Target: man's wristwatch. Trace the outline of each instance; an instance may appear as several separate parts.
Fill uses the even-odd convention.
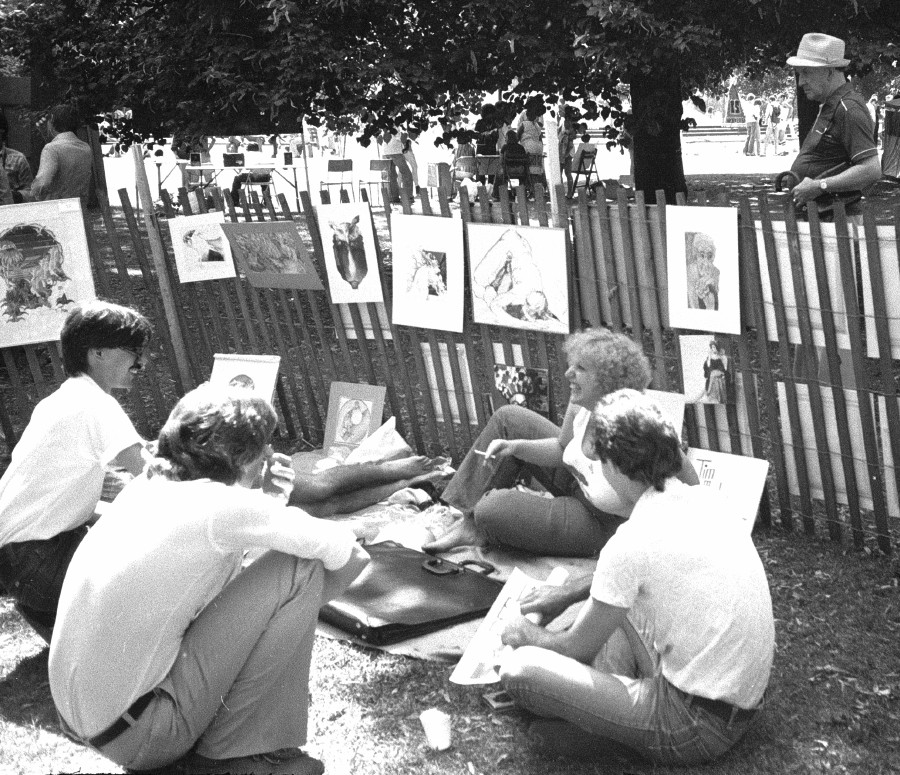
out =
[[[821,191],[826,192],[828,191],[828,184],[827,179],[823,179],[819,181],[819,187]]]

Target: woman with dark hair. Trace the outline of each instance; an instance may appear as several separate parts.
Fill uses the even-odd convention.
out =
[[[111,391],[115,389],[129,390],[144,364],[144,351],[152,335],[149,321],[136,310],[97,300],[76,307],[67,317],[61,333],[62,362],[68,378],[56,392],[39,402],[12,455],[12,461],[0,481],[0,581],[17,601],[20,611],[42,636],[49,641],[66,568],[94,517],[108,468],[122,468],[135,477],[144,470],[143,441]]]
[[[289,457],[272,453],[270,442],[277,420],[271,404],[242,390],[227,390],[204,385],[181,398],[160,434],[155,457],[144,476],[128,485],[78,549],[65,580],[49,659],[50,687],[65,731],[131,771],[170,767],[175,763],[185,772],[261,772],[322,773],[322,763],[304,753],[311,653],[319,607],[344,591],[369,560],[347,527],[316,519],[287,504],[293,480]],[[247,567],[241,567],[247,549],[269,550]]]
[[[727,392],[728,360],[724,349],[714,339],[709,342],[709,351],[703,366],[706,383],[701,402],[706,403],[724,404],[728,401]]]

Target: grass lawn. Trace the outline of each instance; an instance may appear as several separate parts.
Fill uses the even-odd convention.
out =
[[[776,617],[777,649],[767,708],[757,728],[720,763],[698,769],[709,775],[760,775],[772,773],[900,773],[900,595],[896,561],[846,551],[815,539],[774,529],[755,538],[770,578]],[[604,761],[582,763],[545,757],[527,738],[527,719],[523,713],[491,713],[477,689],[449,684],[450,666],[405,658],[318,638],[315,649],[309,748],[323,758],[332,775],[473,774],[547,775],[553,773],[619,775],[682,772],[611,753]],[[96,753],[69,742],[58,730],[47,682],[47,648],[20,620],[7,598],[0,598],[0,773],[121,772]],[[443,709],[453,716],[454,746],[445,753],[428,751],[417,715],[429,706]]]

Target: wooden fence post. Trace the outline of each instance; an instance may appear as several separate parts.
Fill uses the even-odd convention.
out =
[[[165,251],[160,234],[158,218],[156,214],[144,165],[141,146],[133,143],[131,150],[134,162],[137,186],[145,205],[143,211],[153,262],[155,267],[163,305],[170,330],[176,364],[182,383],[186,389],[194,385],[189,367],[183,335],[165,263]]]

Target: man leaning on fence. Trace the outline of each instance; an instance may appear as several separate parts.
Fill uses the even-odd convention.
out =
[[[845,43],[838,38],[820,33],[808,33],[801,39],[796,56],[788,58],[787,64],[795,68],[799,86],[810,100],[821,104],[817,119],[803,142],[791,169],[799,181],[791,191],[798,208],[814,200],[820,207],[829,205],[837,194],[843,199],[850,215],[859,214],[859,199],[866,188],[880,179],[881,170],[874,138],[874,127],[865,102],[846,79],[844,69],[850,62],[844,57]],[[823,213],[824,218],[831,218],[830,213]]]

